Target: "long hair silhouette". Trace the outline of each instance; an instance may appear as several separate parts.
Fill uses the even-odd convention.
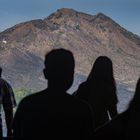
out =
[[[85,100],[91,105],[95,114],[95,118],[96,127],[97,127],[103,124],[107,121],[108,121],[110,116],[112,118],[117,115],[117,101],[118,103],[116,92],[116,85],[113,72],[113,67],[111,59],[110,59],[106,56],[99,56],[96,60],[88,77],[86,81],[79,86],[79,88],[75,94],[76,96]]]

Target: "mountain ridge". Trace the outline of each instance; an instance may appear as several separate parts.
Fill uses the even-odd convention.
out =
[[[37,19],[18,24],[0,33],[0,64],[5,70],[4,76],[13,83],[14,87],[36,87],[41,88],[45,80],[44,79],[42,73],[44,57],[45,53],[53,49],[58,48],[63,48],[71,50],[73,52],[76,62],[76,69],[75,71],[77,74],[88,75],[93,64],[96,58],[101,55],[106,55],[112,59],[114,66],[114,73],[116,79],[125,83],[129,83],[130,85],[134,86],[140,73],[140,37],[136,35],[122,27],[117,23],[109,17],[102,13],[98,13],[95,15],[91,15],[73,10],[73,9],[62,8],[53,13],[49,16],[43,19]],[[37,85],[39,82],[39,87]]]

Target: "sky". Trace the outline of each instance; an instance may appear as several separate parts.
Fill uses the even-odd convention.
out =
[[[0,32],[19,23],[35,19],[41,19],[45,18],[58,9],[63,8],[71,8],[81,12],[84,12],[88,14],[95,15],[100,12],[101,12],[110,17],[123,27],[132,32],[140,36],[140,0],[0,0]]]

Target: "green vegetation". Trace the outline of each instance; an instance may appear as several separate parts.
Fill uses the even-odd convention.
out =
[[[14,109],[14,115],[15,113],[17,108],[20,101],[25,97],[33,93],[35,91],[31,89],[14,89],[14,92],[17,105]]]
[[[15,89],[14,91],[17,104],[19,104],[19,103],[24,97],[29,95],[33,93],[34,91],[31,89]]]

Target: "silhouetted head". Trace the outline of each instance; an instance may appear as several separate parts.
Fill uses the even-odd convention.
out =
[[[106,56],[99,56],[96,60],[91,71],[89,75],[88,80],[94,78],[94,79],[103,80],[107,80],[105,81],[112,79],[113,75],[113,70],[112,61]]]
[[[0,66],[0,78],[2,74],[2,68]]]
[[[46,79],[48,79],[48,87],[57,90],[66,91],[72,85],[74,72],[74,65],[75,67],[74,58],[72,52],[69,51],[64,49],[57,49],[50,51],[45,57],[45,65],[44,74]]]
[[[95,61],[91,71],[87,79],[87,85],[92,89],[96,90],[97,93],[102,93],[102,90],[104,90],[105,94],[113,94],[115,93],[116,95],[116,85],[113,72],[113,68],[112,61],[106,56],[99,56]]]

